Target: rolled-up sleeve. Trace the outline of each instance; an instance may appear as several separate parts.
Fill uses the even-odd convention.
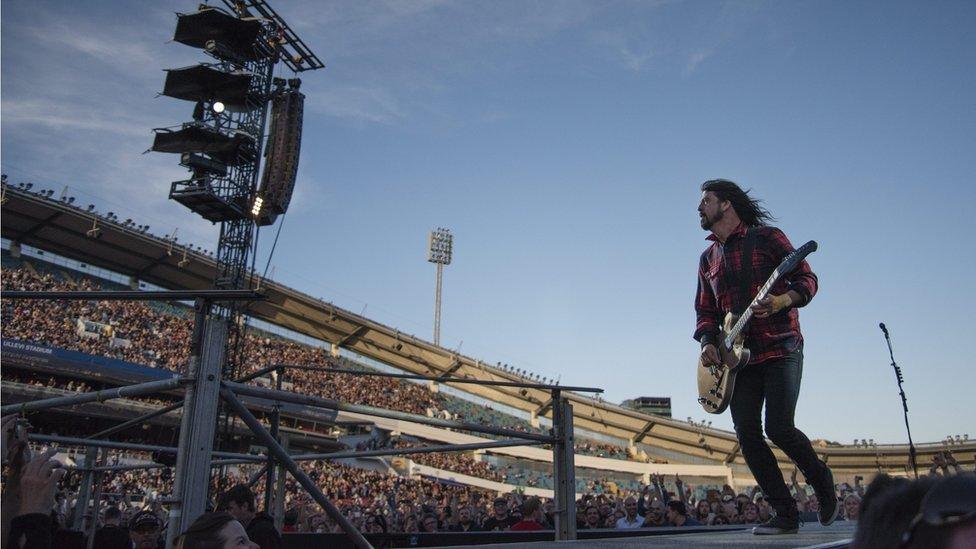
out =
[[[786,275],[785,279],[788,289],[795,291],[802,297],[801,302],[793,305],[795,307],[802,307],[809,303],[816,294],[818,289],[818,279],[811,269],[808,262],[804,259],[790,274]],[[794,248],[784,233],[778,229],[772,227],[768,238],[770,250],[778,262],[794,251]]]

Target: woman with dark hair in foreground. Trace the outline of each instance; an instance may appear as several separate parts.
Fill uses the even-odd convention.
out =
[[[176,549],[261,549],[256,543],[250,541],[244,528],[233,516],[225,512],[211,512],[200,516],[191,525],[178,539],[175,545]]]

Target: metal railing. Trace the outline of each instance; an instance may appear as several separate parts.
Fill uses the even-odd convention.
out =
[[[603,389],[540,384],[362,371],[287,364],[270,365],[235,381],[221,380],[221,368],[224,358],[223,338],[227,320],[211,317],[210,311],[214,303],[262,299],[259,293],[246,290],[210,290],[202,291],[152,291],[2,292],[3,299],[114,300],[196,300],[190,360],[186,376],[22,403],[0,407],[3,414],[28,413],[92,402],[184,389],[184,401],[154,411],[83,438],[30,434],[32,441],[76,445],[88,447],[78,505],[88,506],[89,496],[98,502],[102,475],[108,472],[162,467],[158,464],[130,465],[105,465],[109,448],[177,454],[173,498],[169,499],[170,526],[167,533],[167,546],[205,510],[211,468],[234,463],[267,463],[252,479],[252,485],[265,473],[269,487],[278,468],[279,496],[274,500],[278,515],[284,514],[280,480],[286,469],[340,527],[358,548],[372,546],[298,465],[302,461],[417,454],[551,444],[553,453],[556,540],[576,540],[573,408],[563,391],[600,393]],[[279,390],[243,384],[272,371],[282,374],[287,369],[314,370],[352,375],[433,381],[438,383],[492,385],[549,391],[554,405],[553,427],[549,434],[529,433],[487,425],[436,418]],[[279,413],[275,413],[282,402],[361,414],[439,427],[483,433],[509,438],[469,444],[449,444],[419,447],[291,455],[281,444],[278,434]],[[258,441],[268,449],[268,456],[213,451],[218,401],[223,400],[244,422]],[[178,446],[172,447],[103,440],[106,437],[183,406],[183,413]],[[269,431],[241,401],[240,396],[254,396],[275,402]],[[89,549],[93,540],[95,521],[91,521],[86,532]]]

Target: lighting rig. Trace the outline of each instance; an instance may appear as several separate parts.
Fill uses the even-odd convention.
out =
[[[174,41],[202,50],[212,61],[168,70],[162,95],[195,103],[191,120],[173,128],[156,128],[152,151],[180,154],[180,165],[190,170],[190,178],[171,183],[169,196],[211,222],[222,224],[216,253],[217,267],[214,283],[215,289],[240,289],[246,286],[247,263],[255,225],[270,225],[287,209],[295,183],[300,146],[304,96],[298,90],[301,80],[274,78],[273,71],[278,62],[283,62],[295,73],[325,66],[264,0],[224,1],[228,10],[202,4],[195,13],[178,14]],[[265,172],[258,187],[269,104],[272,122],[268,146],[264,152]]]
[[[324,68],[323,64],[265,0],[223,0],[226,9],[203,4],[194,13],[178,13],[174,41],[203,51],[209,62],[168,70],[161,95],[194,103],[191,120],[174,127],[156,129],[151,151],[179,154],[180,164],[189,171],[189,178],[171,183],[169,197],[221,227],[214,257],[216,263],[213,290],[242,290],[248,286],[248,259],[255,237],[255,226],[271,225],[287,208],[293,191],[299,158],[304,98],[299,89],[301,80],[274,78],[274,69],[280,61],[295,73]],[[199,485],[209,486],[210,455],[219,415],[223,415],[224,432],[218,443],[230,443],[229,411],[218,412],[216,392],[209,387],[206,399],[199,384],[185,399],[171,513],[174,524],[200,513],[208,494]],[[200,334],[194,333],[194,351],[219,372],[200,382],[206,384],[236,377],[243,340],[243,301],[198,301],[195,306]],[[189,265],[188,247],[182,245],[181,269]],[[190,361],[187,372],[196,376],[202,363]],[[270,107],[271,126],[266,147],[264,142]],[[270,462],[265,482],[270,486],[274,479]],[[168,253],[172,254],[176,239],[175,230]],[[173,529],[168,533],[167,546],[172,545]],[[259,182],[263,159],[264,173]]]

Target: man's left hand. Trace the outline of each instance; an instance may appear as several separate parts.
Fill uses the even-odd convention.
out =
[[[765,318],[781,311],[792,305],[793,301],[790,295],[788,293],[784,294],[776,295],[771,294],[761,300],[751,307],[754,314],[757,318]]]

